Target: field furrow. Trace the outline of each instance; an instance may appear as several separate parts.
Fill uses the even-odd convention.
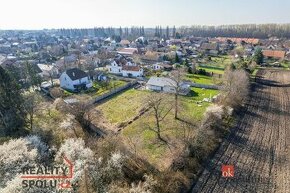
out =
[[[236,126],[228,137],[223,143],[203,172],[193,190],[193,192],[278,192],[285,193],[290,192],[290,152],[289,148],[290,142],[290,71],[266,70],[262,70],[258,72],[261,78],[259,78],[239,119]],[[232,178],[224,178],[221,174],[221,164],[233,165],[235,169],[235,176]]]

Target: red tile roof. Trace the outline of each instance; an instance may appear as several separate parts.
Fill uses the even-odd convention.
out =
[[[139,71],[140,69],[140,67],[138,66],[124,66],[123,65],[122,70],[129,71]]]

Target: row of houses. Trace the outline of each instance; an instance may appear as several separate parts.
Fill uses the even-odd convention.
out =
[[[60,80],[60,87],[67,90],[74,91],[86,90],[92,87],[92,81],[87,73],[77,68],[73,68],[73,69],[66,70],[66,71],[62,73],[59,80]],[[179,94],[183,95],[187,95],[189,91],[190,84],[186,83],[187,82],[178,83],[172,79],[171,78],[163,77],[151,77],[146,84],[146,89],[154,91],[172,93],[176,93],[177,89],[178,89]]]

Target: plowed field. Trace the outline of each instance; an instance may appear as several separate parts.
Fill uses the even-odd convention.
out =
[[[212,159],[206,167],[199,179],[192,192],[211,192],[215,193],[224,192],[269,192],[290,193],[290,71],[268,70],[263,70],[258,72],[257,82],[241,115],[236,126],[228,137],[222,144]],[[234,165],[234,177],[230,178],[224,178],[221,174],[221,164]]]

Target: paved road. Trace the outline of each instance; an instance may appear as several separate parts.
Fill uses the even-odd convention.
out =
[[[257,85],[251,95],[244,112],[230,136],[223,143],[215,155],[212,161],[203,172],[192,192],[211,192],[215,193],[224,192],[269,192],[290,193],[290,99],[290,71],[264,70],[258,73],[262,78],[257,79]],[[227,164],[234,165],[235,173],[233,178],[223,178],[221,175],[221,164]]]

